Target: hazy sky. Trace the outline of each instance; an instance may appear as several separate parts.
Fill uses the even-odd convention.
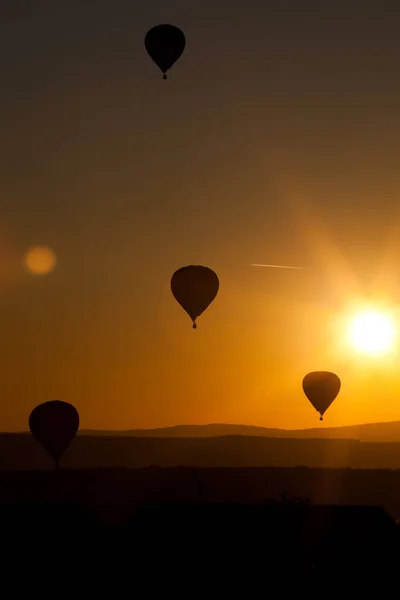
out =
[[[326,426],[400,418],[400,357],[372,360],[355,355],[345,341],[340,323],[349,303],[382,300],[394,311],[399,299],[400,209],[400,6],[393,1],[221,0],[69,0],[2,0],[0,11],[0,155],[0,311],[1,325],[0,430],[26,429],[29,410],[39,402],[56,398],[72,402],[80,411],[82,428],[154,427],[182,423],[236,422],[289,428],[319,426],[318,416],[302,394],[301,379],[308,370],[335,370],[342,378],[342,392],[325,417]],[[193,331],[188,317],[171,296],[169,282],[175,269],[194,262],[214,268],[220,278],[220,294]],[[145,52],[143,41],[147,29],[164,21],[182,27],[187,37],[186,51],[165,80]],[[57,255],[57,265],[52,274],[39,278],[25,272],[21,260],[28,247],[48,244]],[[249,267],[250,263],[308,266],[308,270],[280,270]]]

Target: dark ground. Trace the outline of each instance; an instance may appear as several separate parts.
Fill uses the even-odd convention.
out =
[[[311,439],[271,438],[256,436],[221,436],[206,438],[143,438],[116,436],[77,435],[63,458],[63,466],[73,469],[91,469],[101,467],[118,467],[137,468],[155,465],[166,467],[182,466],[207,468],[214,467],[294,467],[300,465],[309,467],[330,468],[395,469],[400,468],[400,443],[360,442],[356,440],[336,439]],[[0,471],[7,470],[47,469],[52,467],[51,459],[29,434],[0,434]]]
[[[392,518],[400,516],[400,471],[335,470],[271,468],[228,469],[154,468],[5,472],[0,474],[0,527],[3,552],[2,563],[3,586],[12,579],[14,588],[29,584],[35,595],[54,588],[98,595],[125,596],[127,592],[142,597],[157,594],[191,597],[233,594],[250,597],[272,593],[361,593],[365,596],[387,594],[396,589],[400,555],[399,527]]]
[[[295,497],[310,498],[315,504],[339,504],[381,506],[396,520],[400,520],[400,470],[322,469],[314,469],[305,467],[291,468],[219,468],[201,469],[185,467],[161,468],[157,466],[139,469],[125,469],[61,470],[58,474],[50,470],[32,471],[0,472],[0,503],[57,501],[67,499],[87,508],[104,524],[119,522],[143,505],[153,502],[242,502],[261,503],[271,498],[279,499],[283,492]]]

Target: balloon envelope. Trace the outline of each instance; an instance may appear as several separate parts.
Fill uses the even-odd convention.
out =
[[[186,42],[184,34],[178,27],[167,24],[161,24],[150,29],[145,36],[145,47],[150,57],[160,69],[166,78],[165,72],[169,70],[182,54],[185,48]]]
[[[57,400],[53,400],[41,404],[34,408],[31,413],[29,419],[29,426],[32,434],[35,439],[52,457],[57,463],[70,444],[79,428],[79,414],[75,407],[68,403]]]
[[[324,371],[315,371],[307,374],[304,378],[302,383],[304,393],[314,407],[321,415],[320,420],[322,420],[323,415],[337,396],[341,387],[341,382],[339,378],[335,373]]]
[[[219,289],[219,279],[215,272],[210,268],[198,265],[190,265],[179,269],[173,275],[171,279],[171,290],[175,299],[189,315],[193,322],[193,327],[196,328],[196,319],[205,311],[215,298]]]

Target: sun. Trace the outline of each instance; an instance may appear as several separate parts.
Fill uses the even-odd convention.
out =
[[[372,356],[378,356],[386,354],[393,349],[397,333],[395,324],[390,315],[382,312],[371,310],[357,313],[351,320],[348,335],[350,344],[356,350],[361,353]]]

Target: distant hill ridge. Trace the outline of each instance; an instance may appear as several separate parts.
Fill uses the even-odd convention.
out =
[[[400,442],[400,421],[374,423],[335,427],[317,427],[308,429],[290,430],[247,425],[226,424],[182,425],[153,429],[138,429],[122,431],[80,430],[79,435],[108,436],[123,436],[147,438],[207,438],[223,436],[253,436],[273,438],[308,439],[352,439],[367,442]]]
[[[152,435],[149,430],[141,430],[139,436],[129,432],[95,432],[91,434],[84,431],[76,437],[62,458],[62,467],[69,469],[113,468],[118,467],[138,469],[145,467],[242,468],[261,467],[290,467],[374,469],[398,469],[400,476],[400,442],[360,441],[360,435],[348,428],[335,428],[342,437],[328,437],[322,428],[318,439],[314,430],[309,430],[308,437],[296,438],[289,430],[279,437],[271,435],[241,435],[236,427],[230,435],[225,427],[217,434],[215,428],[200,427],[203,435],[193,435],[191,427],[179,427],[180,436],[174,435],[163,435],[164,430],[158,430],[158,435]],[[53,469],[53,463],[50,457],[29,433],[0,435],[0,471],[20,469]],[[399,423],[392,433],[387,433],[393,437],[399,433]],[[361,427],[358,431],[365,437],[369,430]],[[376,429],[372,428],[372,435],[379,435]],[[342,484],[338,481],[338,491]]]

